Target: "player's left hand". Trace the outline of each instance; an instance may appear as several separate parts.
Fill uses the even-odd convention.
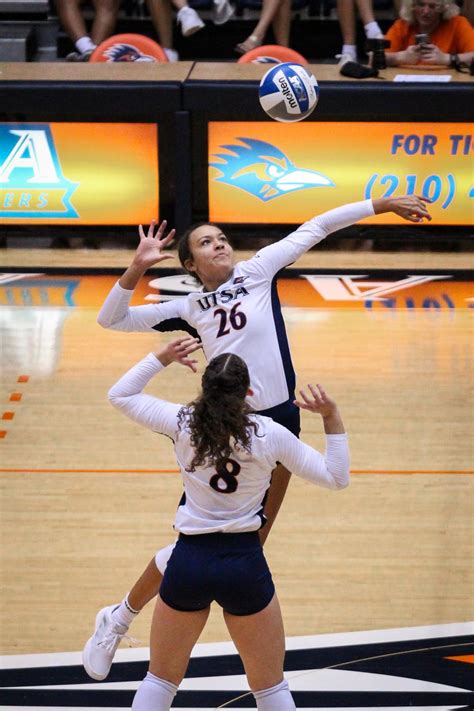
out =
[[[315,388],[312,384],[308,384],[309,394],[303,390],[299,391],[302,400],[295,400],[294,402],[298,407],[321,415],[323,418],[331,416],[336,412],[337,408],[336,402],[328,396],[321,384],[317,384]]]
[[[180,364],[190,368],[193,372],[197,372],[197,360],[189,358],[189,355],[202,347],[201,340],[188,336],[171,341],[159,351],[155,353],[156,356],[161,363],[166,366],[173,362],[179,362]]]
[[[372,200],[373,209],[375,214],[382,214],[388,212],[392,212],[411,222],[421,223],[424,219],[431,220],[431,216],[426,205],[432,202],[427,198],[415,195],[406,195],[401,197],[390,197],[376,198]]]
[[[424,218],[431,222],[431,216],[427,208],[427,204],[429,204],[430,200],[421,196],[411,195],[393,199],[395,200],[391,210],[405,219],[414,222],[422,222]]]

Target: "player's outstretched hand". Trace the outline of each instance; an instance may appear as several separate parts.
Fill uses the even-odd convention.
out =
[[[302,400],[295,400],[294,402],[299,408],[307,410],[314,413],[320,414],[323,420],[326,434],[341,434],[345,432],[344,425],[336,403],[328,396],[323,387],[319,384],[315,387],[310,384],[307,386],[309,393],[302,390],[299,391]]]
[[[196,365],[199,361],[189,358],[189,355],[202,347],[201,342],[196,338],[190,336],[186,336],[172,341],[154,354],[162,364],[166,366],[173,362],[177,362],[190,368],[193,372],[197,371]]]
[[[382,198],[373,200],[373,205],[375,214],[379,214],[387,212],[393,212],[398,215],[411,222],[420,223],[425,219],[431,221],[431,216],[426,205],[432,202],[427,198],[421,196],[411,195],[404,195],[406,196],[391,198]]]
[[[162,251],[173,241],[175,234],[175,229],[173,229],[165,236],[167,225],[167,221],[164,219],[156,230],[156,221],[153,219],[146,233],[142,225],[138,227],[140,241],[133,260],[135,265],[144,268],[148,268],[164,260],[174,258],[171,253]]]
[[[308,410],[314,413],[320,414],[323,418],[332,415],[337,409],[337,405],[327,394],[321,384],[317,384],[316,388],[310,384],[308,385],[309,394],[303,390],[298,391],[302,399],[294,401],[296,405],[302,409]]]

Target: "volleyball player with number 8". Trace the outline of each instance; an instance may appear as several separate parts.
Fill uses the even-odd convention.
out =
[[[168,711],[186,670],[191,652],[208,618],[211,603],[215,601],[223,608],[225,621],[242,659],[250,686],[260,711],[294,711],[295,707],[287,682],[282,678],[285,646],[282,617],[271,575],[263,553],[258,531],[262,524],[263,500],[270,483],[271,474],[278,461],[312,483],[332,489],[344,488],[349,482],[349,459],[347,437],[336,405],[319,386],[301,394],[299,405],[322,415],[326,435],[326,452],[325,456],[301,442],[285,428],[268,418],[252,414],[245,397],[252,394],[247,366],[239,356],[225,352],[211,360],[202,376],[202,393],[188,407],[168,402],[141,392],[151,378],[175,360],[194,369],[195,363],[189,356],[199,345],[198,339],[187,337],[172,342],[155,354],[151,353],[124,375],[108,394],[112,404],[133,420],[172,439],[184,486],[184,495],[176,513],[174,527],[179,537],[167,565],[156,604],[152,623],[149,671],[138,689],[132,708],[136,711]]]
[[[147,232],[140,227],[140,242],[131,265],[110,292],[98,316],[98,322],[104,327],[124,331],[176,330],[183,329],[200,338],[207,361],[223,353],[234,353],[240,356],[248,366],[252,392],[246,400],[254,412],[270,417],[295,435],[299,434],[299,411],[294,402],[295,377],[276,287],[276,274],[333,232],[375,214],[391,212],[416,223],[431,219],[425,203],[430,201],[416,196],[361,201],[336,208],[311,219],[285,238],[262,249],[252,259],[234,264],[233,251],[224,233],[218,226],[205,223],[192,228],[179,240],[178,251],[181,264],[203,284],[202,290],[168,302],[130,307],[129,303],[134,289],[147,269],[164,260],[172,258],[171,254],[163,251],[174,239],[174,229],[166,236],[166,221],[157,228],[153,222]],[[83,655],[84,666],[89,675],[100,681],[108,675],[116,649],[136,614],[158,593],[167,562],[173,549],[173,544],[156,554],[142,575],[121,603],[104,608],[97,615],[95,632],[86,644]],[[279,510],[291,473],[280,463],[273,471],[270,486],[267,492],[259,525],[260,541],[264,542]]]

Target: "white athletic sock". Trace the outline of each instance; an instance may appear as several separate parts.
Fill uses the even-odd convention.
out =
[[[75,42],[75,46],[80,54],[83,54],[88,51],[96,49],[96,45],[94,44],[89,36],[84,36],[79,39]]]
[[[353,61],[357,61],[357,47],[354,45],[348,45],[344,44],[341,51],[341,54],[344,55],[350,56]]]
[[[364,26],[365,33],[367,38],[370,39],[383,38],[383,33],[381,29],[376,21],[372,21]]]
[[[149,671],[139,687],[133,700],[132,711],[169,711],[174,698],[177,692],[178,687],[170,682],[160,679]]]
[[[176,543],[177,542],[173,542],[173,543],[158,551],[155,555],[155,562],[156,566],[161,574],[164,575],[169,558],[170,558]]]
[[[128,594],[117,608],[112,611],[111,615],[114,622],[120,625],[128,628],[140,611],[134,610],[128,602]]]
[[[288,685],[288,681],[284,680],[281,683],[273,687],[259,691],[253,692],[257,705],[258,711],[296,711],[296,707]]]

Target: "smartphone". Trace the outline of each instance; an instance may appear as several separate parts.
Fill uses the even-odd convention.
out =
[[[428,34],[424,33],[420,33],[415,35],[416,44],[422,47],[429,44],[430,42],[430,37]]]

